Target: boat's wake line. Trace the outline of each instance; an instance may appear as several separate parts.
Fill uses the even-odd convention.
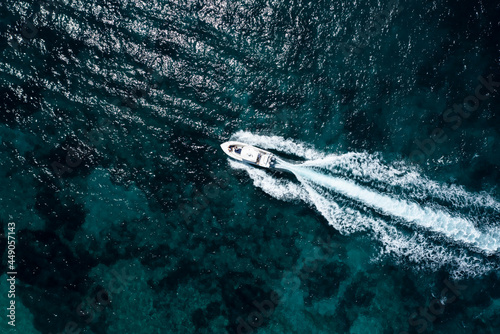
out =
[[[255,135],[248,132],[238,132],[233,138],[266,149],[273,149],[311,159],[316,159],[300,164],[291,164],[279,159],[276,167],[294,173],[299,183],[279,179],[259,169],[231,161],[232,167],[245,170],[257,186],[275,198],[291,201],[302,201],[315,207],[333,227],[343,234],[364,231],[372,235],[382,246],[382,254],[393,255],[397,261],[412,263],[414,268],[446,268],[455,276],[476,276],[498,269],[498,256],[500,249],[500,230],[497,225],[497,218],[500,214],[500,204],[487,194],[473,194],[457,186],[444,186],[423,177],[405,165],[387,167],[377,158],[366,154],[324,155],[307,145],[279,138]],[[481,218],[475,217],[475,212],[487,213],[487,217]],[[430,203],[423,203],[422,199]]]

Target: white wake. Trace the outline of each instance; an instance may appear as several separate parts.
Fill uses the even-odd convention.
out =
[[[246,170],[256,186],[275,198],[290,201],[301,201],[315,207],[336,230],[345,235],[364,230],[372,235],[382,246],[382,254],[395,255],[397,261],[408,260],[418,266],[435,268],[450,267],[453,275],[475,276],[497,268],[493,258],[497,257],[500,246],[500,231],[496,223],[489,220],[479,222],[474,212],[490,212],[496,218],[500,211],[500,203],[486,193],[477,194],[471,193],[456,185],[444,185],[421,176],[417,171],[403,164],[390,166],[383,164],[379,158],[365,153],[350,153],[342,155],[329,155],[319,152],[309,145],[292,141],[276,136],[263,136],[241,131],[234,135],[232,139],[264,148],[296,155],[310,160],[297,165],[278,159],[277,167],[290,172],[296,176],[298,183],[274,177],[265,171],[232,161],[231,167]],[[375,214],[369,214],[359,207],[370,209]],[[464,209],[469,215],[457,212]],[[430,203],[422,203],[425,198]]]

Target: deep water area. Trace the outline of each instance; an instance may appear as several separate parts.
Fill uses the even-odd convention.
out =
[[[0,247],[2,258],[0,269],[0,333],[44,334],[165,333],[400,333],[499,333],[500,324],[500,6],[497,0],[374,1],[142,0],[3,0],[0,4]],[[266,149],[282,158],[279,170],[265,170],[230,160],[218,145],[233,139]],[[15,326],[9,323],[9,304],[15,299]],[[9,240],[15,240],[15,266],[11,268],[13,252],[9,253]],[[15,269],[15,285],[8,280]],[[14,285],[15,298],[8,295]]]

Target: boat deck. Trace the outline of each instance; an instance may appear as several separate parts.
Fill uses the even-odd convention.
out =
[[[231,141],[221,144],[221,147],[226,154],[237,160],[255,165],[266,168],[270,168],[273,160],[274,155],[270,152],[264,150],[244,143]]]

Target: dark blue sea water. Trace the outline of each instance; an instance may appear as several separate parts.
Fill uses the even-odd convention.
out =
[[[500,5],[497,0],[375,1],[277,1],[55,0],[23,1],[3,0],[0,6],[0,222],[2,262],[0,274],[0,333],[89,333],[498,333],[500,329]],[[281,171],[259,169],[230,160],[218,147],[226,140],[238,140],[270,150],[282,158]],[[15,254],[15,297],[11,297],[10,262]],[[15,322],[8,317],[11,300],[15,300]],[[9,231],[15,241],[15,252],[8,253]]]

